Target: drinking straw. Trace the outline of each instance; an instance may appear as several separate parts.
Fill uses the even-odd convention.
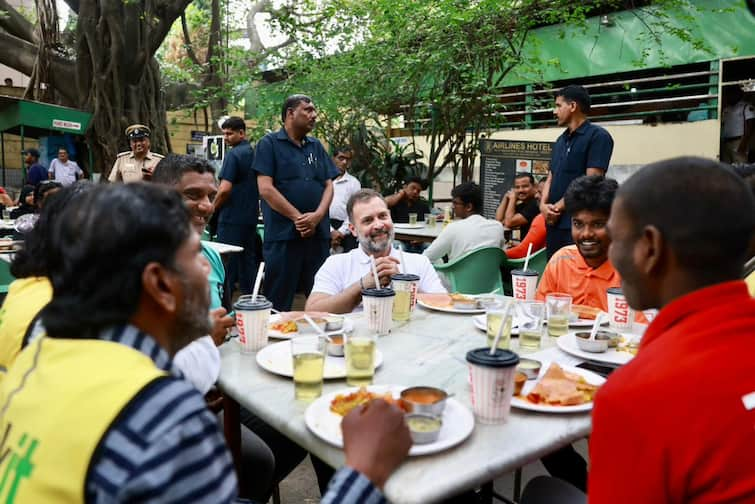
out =
[[[502,316],[501,324],[491,346],[489,353],[489,355],[494,355],[496,351],[500,338],[501,338],[504,326],[505,326],[506,320],[511,309],[514,304],[513,300],[508,302]]]
[[[602,320],[606,314],[602,311],[600,311],[596,316],[593,326],[591,330],[590,337],[591,340],[594,340],[598,331],[600,324],[601,326]]]
[[[527,269],[531,254],[532,248],[532,244],[531,242],[528,246],[528,249],[523,269],[526,271]]]
[[[376,265],[375,261],[374,256],[370,256],[372,274],[373,274],[375,284],[375,288],[378,289],[380,288],[379,278],[376,269]]]
[[[265,264],[264,261],[260,263],[257,274],[254,286],[253,288],[252,301],[256,301],[264,271]]]
[[[402,249],[400,248],[397,250],[399,251],[400,261],[399,268],[399,272],[407,273],[405,262],[404,254]]]
[[[325,332],[305,313],[303,313],[303,317],[317,333],[321,336],[325,336]]]

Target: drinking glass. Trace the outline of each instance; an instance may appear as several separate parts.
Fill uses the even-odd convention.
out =
[[[517,318],[519,322],[519,348],[521,353],[525,353],[537,351],[541,348],[542,328],[546,313],[545,304],[541,301],[520,301],[517,306]]]
[[[303,400],[313,400],[322,394],[324,364],[327,339],[321,336],[300,336],[291,339],[291,350],[293,361],[293,373],[295,398]]]
[[[349,386],[366,386],[371,384],[373,379],[375,366],[375,358],[378,333],[373,331],[363,329],[361,330],[355,330],[351,333],[345,333],[344,336],[345,346],[344,346],[346,365],[346,381]]]
[[[486,330],[488,347],[492,346],[494,340],[497,335],[499,330],[501,330],[501,337],[498,344],[498,348],[505,349],[509,349],[510,345],[510,340],[515,304],[515,300],[503,300],[486,308]],[[508,313],[504,322],[503,316],[508,308]],[[503,323],[503,329],[500,328]]]
[[[568,333],[569,318],[571,314],[571,310],[572,296],[561,293],[553,293],[547,295],[545,300],[547,312],[548,331],[548,335],[552,337],[558,337]]]

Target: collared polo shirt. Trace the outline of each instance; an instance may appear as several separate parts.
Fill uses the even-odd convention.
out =
[[[557,292],[571,295],[573,304],[585,305],[607,311],[608,307],[606,290],[611,287],[621,287],[621,277],[608,259],[597,268],[593,268],[586,263],[575,245],[570,245],[560,249],[552,257],[546,267],[536,293],[536,299],[541,300],[545,299],[546,294]]]
[[[243,225],[256,228],[259,203],[259,196],[256,175],[252,168],[254,160],[254,151],[247,140],[243,140],[227,152],[220,172],[219,179],[226,180],[232,184],[230,196],[219,210],[218,220],[219,224]]]
[[[315,211],[322,200],[326,181],[338,177],[340,173],[320,142],[313,137],[305,136],[300,146],[295,144],[288,136],[283,127],[278,132],[266,134],[258,143],[253,168],[258,174],[272,177],[274,186],[290,203],[302,213]],[[296,230],[293,221],[273,210],[264,199],[261,204],[265,226],[265,241],[277,241],[299,239],[300,235]],[[315,235],[320,238],[329,240],[330,234],[329,218],[326,217],[318,224]]]
[[[563,197],[570,183],[575,179],[586,174],[586,168],[600,168],[607,171],[612,153],[614,143],[612,137],[604,128],[585,121],[571,134],[567,128],[559,137],[553,149],[550,165],[550,169],[552,176],[548,203],[556,203]],[[565,212],[555,226],[562,229],[571,229],[571,216]]]

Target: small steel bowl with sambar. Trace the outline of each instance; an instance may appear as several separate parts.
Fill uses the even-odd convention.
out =
[[[438,388],[426,386],[418,386],[405,389],[401,392],[400,397],[410,413],[414,413],[432,415],[438,417],[442,416],[448,395],[444,390]]]

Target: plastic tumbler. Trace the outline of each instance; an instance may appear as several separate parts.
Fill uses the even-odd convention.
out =
[[[510,411],[512,397],[514,389],[514,378],[519,358],[517,354],[508,350],[497,349],[492,356],[489,348],[480,348],[467,352],[466,359],[469,364],[472,408],[477,420],[482,423],[493,424],[506,422]]]
[[[368,329],[375,332],[379,335],[385,335],[389,333],[391,326],[393,306],[395,295],[395,291],[390,288],[370,288],[362,290],[363,306],[368,325]]]
[[[242,353],[251,353],[261,349],[268,343],[268,322],[271,313],[272,303],[262,296],[258,295],[255,301],[248,297],[240,298],[233,306],[236,316],[236,324],[239,334],[239,341]]]
[[[511,271],[512,281],[513,297],[518,300],[534,300],[538,278],[538,272],[530,269],[525,270],[521,269],[516,269]]]
[[[393,320],[400,321],[404,321],[409,320],[411,313],[415,309],[416,301],[417,288],[420,278],[418,275],[410,274],[396,274],[391,277],[392,281],[392,287],[395,293],[392,313]]]
[[[613,330],[623,332],[631,331],[633,321],[635,317],[634,310],[630,308],[621,289],[616,287],[607,289],[607,299],[609,315],[609,325]]]

